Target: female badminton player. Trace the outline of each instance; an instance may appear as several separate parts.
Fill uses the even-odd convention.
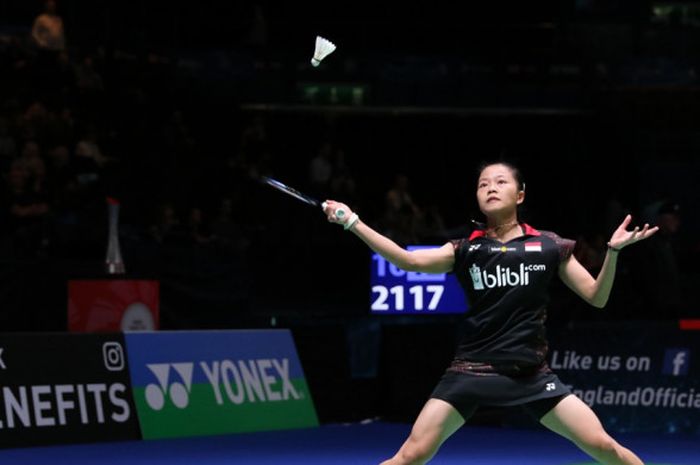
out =
[[[471,306],[455,356],[416,419],[409,436],[396,454],[381,465],[426,464],[445,440],[464,424],[479,405],[502,406],[520,406],[548,428],[568,439],[603,465],[644,465],[639,458],[608,435],[594,412],[562,383],[546,364],[547,344],[544,325],[548,300],[548,285],[556,274],[572,290],[591,305],[601,308],[606,305],[613,283],[618,255],[624,247],[649,237],[659,229],[648,225],[628,231],[631,220],[629,214],[611,236],[605,261],[595,280],[572,254],[574,241],[562,238],[552,232],[538,230],[518,220],[517,208],[525,199],[524,186],[518,168],[506,163],[485,164],[480,171],[476,192],[479,208],[487,219],[484,227],[476,230],[467,238],[449,242],[439,248],[407,251],[363,222],[344,204],[328,199],[324,212],[330,222],[341,224],[360,238],[373,250],[403,270],[433,273],[454,272],[467,295]],[[347,213],[340,219],[333,213],[341,207]]]

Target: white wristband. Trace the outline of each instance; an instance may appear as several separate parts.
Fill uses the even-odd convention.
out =
[[[359,219],[359,216],[355,213],[353,213],[350,217],[344,224],[344,230],[348,230],[352,228],[356,223]]]

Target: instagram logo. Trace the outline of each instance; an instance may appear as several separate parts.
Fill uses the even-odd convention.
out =
[[[107,342],[103,344],[103,358],[105,366],[109,371],[119,371],[123,370],[125,365],[123,349],[120,343],[116,342]]]

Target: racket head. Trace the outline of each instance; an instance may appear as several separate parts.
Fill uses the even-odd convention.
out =
[[[321,206],[321,204],[318,200],[299,191],[279,181],[269,177],[264,176],[260,178],[262,182],[274,188],[303,202],[313,206]]]

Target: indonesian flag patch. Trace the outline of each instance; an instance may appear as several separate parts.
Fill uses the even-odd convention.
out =
[[[542,250],[542,243],[540,242],[527,242],[524,244],[525,252],[541,252]]]

